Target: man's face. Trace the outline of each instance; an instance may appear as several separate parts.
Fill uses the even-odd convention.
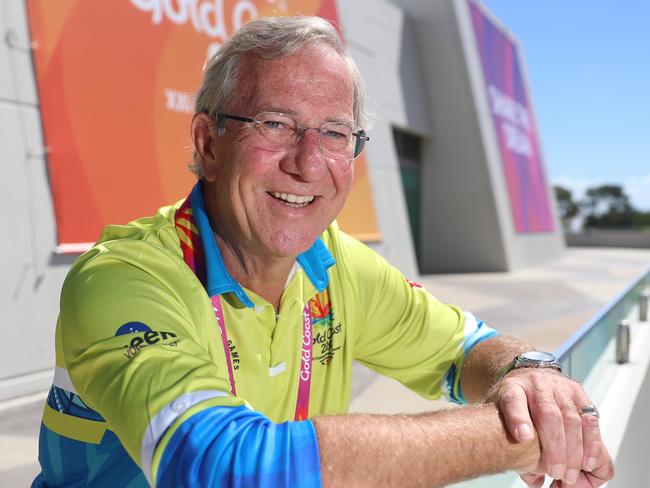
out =
[[[294,257],[309,248],[340,211],[349,192],[353,171],[352,163],[326,157],[320,148],[317,131],[307,131],[296,145],[270,149],[268,142],[251,124],[227,120],[225,134],[214,138],[215,165],[213,171],[205,172],[206,202],[213,218],[217,220],[217,232],[242,252],[251,252],[259,256]],[[353,121],[353,86],[344,62],[336,52],[327,46],[303,49],[290,57],[268,60],[248,56],[241,60],[236,98],[229,103],[226,112],[251,118],[263,112],[279,112],[290,115],[302,127],[320,127],[323,123],[333,121]]]

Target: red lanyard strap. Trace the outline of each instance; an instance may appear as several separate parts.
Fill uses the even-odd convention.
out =
[[[236,390],[232,363],[225,322],[221,305],[220,295],[211,296],[211,300],[221,337],[228,370],[231,393],[236,397]]]
[[[310,311],[309,302],[304,307],[302,315],[303,321],[303,329],[301,345],[299,381],[294,420],[304,420],[308,418],[312,368],[312,349],[313,345],[312,334],[312,319]],[[229,375],[230,388],[233,395],[236,396],[236,388],[234,374],[227,334],[226,325],[219,295],[214,295],[211,299],[221,337]]]
[[[308,302],[303,309],[303,329],[301,345],[301,363],[296,407],[294,420],[303,420],[308,418],[309,403],[310,395],[310,389],[312,370],[312,349],[313,345],[312,334],[312,321],[309,304]]]
[[[191,198],[189,196],[177,211],[175,217],[175,223],[180,239],[184,260],[188,266],[205,285],[206,270],[201,240],[198,233],[190,202]],[[300,348],[300,363],[299,382],[294,420],[303,420],[308,418],[312,367],[312,348],[313,344],[312,333],[313,321],[311,315],[309,301],[305,306],[302,313],[303,323],[303,330]],[[228,342],[226,324],[224,319],[220,296],[216,295],[210,297],[222,340],[228,371],[231,393],[236,397],[236,390],[232,359]],[[186,225],[183,221],[188,221],[191,225]]]

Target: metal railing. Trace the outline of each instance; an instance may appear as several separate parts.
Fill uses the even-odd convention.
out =
[[[602,355],[609,342],[616,337],[618,328],[621,321],[629,316],[634,307],[638,306],[643,295],[650,286],[650,268],[648,268],[614,299],[601,309],[599,313],[586,323],[557,350],[555,354],[562,364],[565,373],[578,382],[584,382],[594,365]]]
[[[564,372],[577,381],[583,383],[596,364],[602,357],[609,346],[608,354],[615,350],[609,345],[611,341],[616,338],[619,326],[624,319],[630,319],[635,307],[643,308],[643,304],[647,299],[647,292],[650,288],[650,267],[636,279],[566,341],[562,344],[555,354],[563,365]],[[454,484],[453,488],[517,488],[526,486],[514,472],[508,472]],[[646,320],[648,313],[646,302],[645,308]],[[639,315],[643,315],[643,310],[639,310]],[[611,357],[612,362],[617,358]]]

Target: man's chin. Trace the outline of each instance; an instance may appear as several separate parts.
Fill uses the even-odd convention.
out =
[[[269,247],[272,251],[272,254],[278,257],[295,258],[309,249],[320,235],[320,233],[311,233],[308,235],[303,231],[298,230],[295,232],[284,232],[274,235],[270,243]]]

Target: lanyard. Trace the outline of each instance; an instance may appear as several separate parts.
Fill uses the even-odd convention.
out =
[[[312,368],[312,328],[313,324],[309,303],[304,306],[302,313],[302,321],[303,325],[302,338],[300,345],[300,361],[299,380],[294,420],[304,420],[308,418]],[[207,276],[203,255],[200,238],[195,220],[191,212],[190,198],[188,197],[184,203],[178,210],[175,217],[177,231],[190,239],[181,239],[181,245],[185,262],[198,277]],[[228,371],[231,393],[236,397],[236,388],[226,324],[219,294],[210,297],[223,345]],[[189,226],[185,225],[184,220],[190,222]]]
[[[303,330],[302,334],[300,359],[299,382],[294,420],[303,420],[308,417],[308,413],[312,367],[312,321],[309,304],[306,304],[302,313]],[[215,294],[211,299],[222,341],[227,364],[230,386],[232,394],[236,397],[236,388],[225,319],[224,319],[220,296]]]

